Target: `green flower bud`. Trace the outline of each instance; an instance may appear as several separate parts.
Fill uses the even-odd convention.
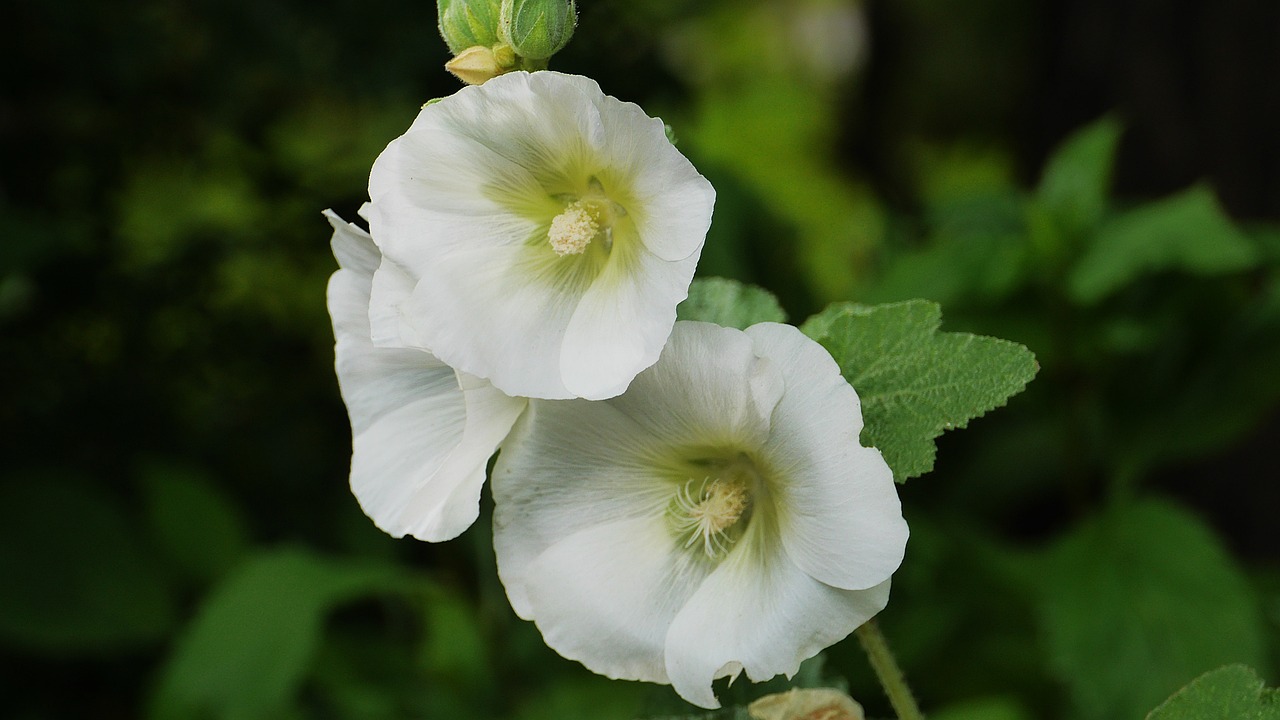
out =
[[[546,60],[565,46],[572,36],[577,20],[575,0],[502,0],[499,30],[501,39],[513,48],[519,57],[535,60]]]
[[[501,9],[501,0],[437,0],[440,33],[455,56],[472,47],[477,46],[491,47],[497,43]]]

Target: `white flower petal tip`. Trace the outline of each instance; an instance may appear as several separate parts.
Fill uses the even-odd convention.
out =
[[[327,298],[335,335],[336,373],[352,426],[353,445],[350,485],[363,509],[379,528],[396,537],[410,535],[429,542],[456,537],[475,520],[487,462],[526,405],[526,400],[507,397],[486,382],[460,375],[424,350],[375,347],[370,336],[370,296],[382,257],[367,232],[325,211],[334,231],[332,246],[341,268],[330,279]]]
[[[657,364],[639,374],[624,394],[601,402],[533,400],[504,445],[494,470],[495,544],[499,572],[517,614],[536,623],[550,647],[608,677],[668,683],[686,700],[706,708],[718,707],[712,681],[744,673],[752,682],[797,672],[801,662],[843,638],[887,605],[891,575],[903,559],[908,532],[890,470],[878,452],[857,445],[861,422],[857,396],[824,349],[789,325],[763,324],[741,331],[703,323],[678,322]]]
[[[375,327],[377,339],[428,349],[448,365],[487,380],[508,395],[549,399],[602,399],[623,393],[637,373],[655,363],[675,322],[675,306],[685,298],[710,224],[715,195],[712,186],[668,140],[662,123],[635,106],[604,94],[592,79],[543,71],[507,73],[425,107],[405,134],[391,143],[377,159],[371,172],[369,222],[382,254],[410,280],[411,291],[401,298],[375,293],[373,315],[398,314],[398,327],[385,334]]]

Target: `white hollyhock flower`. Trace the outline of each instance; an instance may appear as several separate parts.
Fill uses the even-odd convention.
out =
[[[662,121],[649,117],[637,106],[605,95],[590,78],[544,72],[510,72],[424,107],[406,134],[391,143],[375,162],[370,179],[371,231],[383,254],[411,278],[412,290],[405,298],[386,298],[374,284],[375,315],[391,307],[400,330],[385,334],[374,324],[377,344],[417,344],[455,368],[488,380],[511,396],[602,399],[622,393],[636,374],[656,361],[675,321],[675,306],[685,297],[711,220],[714,189],[667,140]]]
[[[846,636],[887,604],[890,575],[901,563],[908,533],[889,468],[877,450],[860,447],[861,414],[858,398],[827,351],[791,326],[767,323],[741,331],[703,323],[678,322],[659,362],[639,375],[623,395],[606,401],[533,401],[505,444],[494,471],[495,541],[499,572],[516,613],[536,623],[550,647],[609,677],[669,683],[688,701],[713,709],[712,679],[744,672],[753,682],[796,672],[801,661]]]
[[[456,537],[475,520],[487,462],[524,408],[527,401],[506,396],[486,382],[455,371],[424,350],[375,347],[371,339],[370,298],[373,275],[383,265],[379,278],[388,297],[410,292],[409,281],[386,264],[367,233],[326,210],[325,214],[334,229],[332,248],[341,268],[330,279],[327,298],[336,340],[336,370],[342,395],[348,408],[353,434],[351,488],[367,515],[384,531],[397,537],[407,534],[430,542]]]

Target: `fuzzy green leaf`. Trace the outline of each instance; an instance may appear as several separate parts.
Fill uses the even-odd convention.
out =
[[[1147,502],[1117,509],[1078,528],[1052,548],[1037,566],[1041,573],[1039,611],[1051,666],[1070,694],[1081,720],[1142,717],[1144,712],[1204,670],[1239,661],[1258,667],[1264,662],[1263,627],[1257,600],[1243,575],[1211,532],[1187,512],[1163,503]]]
[[[1280,691],[1265,688],[1264,683],[1253,670],[1246,666],[1237,664],[1224,667],[1204,674],[1176,693],[1149,714],[1146,720],[1280,720]]]
[[[1258,260],[1258,248],[1226,215],[1211,190],[1202,186],[1197,186],[1176,195],[1148,204],[1112,219],[1101,227],[1068,277],[1068,292],[1078,302],[1092,305],[1144,275],[1174,270],[1196,275],[1210,275],[1234,272],[1254,267]]]
[[[932,470],[936,450],[934,440],[946,430],[965,427],[969,421],[1005,404],[1008,398],[1021,391],[1039,370],[1033,354],[1025,347],[1009,341],[963,333],[939,332],[942,311],[936,303],[917,300],[876,306],[837,303],[809,319],[801,329],[829,350],[860,398],[865,426],[860,439],[864,445],[879,448],[899,483]]]
[[[785,322],[786,315],[773,295],[764,289],[726,278],[700,278],[693,281],[688,298],[677,307],[677,318],[681,320],[696,320],[715,323],[727,327],[743,329],[760,322]]]

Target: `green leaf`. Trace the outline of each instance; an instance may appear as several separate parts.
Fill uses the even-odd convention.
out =
[[[879,301],[900,301],[910,298],[926,298],[945,305],[980,302],[991,303],[1002,301],[1021,286],[1029,274],[1028,252],[1022,234],[994,232],[965,234],[936,234],[929,246],[896,257],[889,266],[872,292],[872,299]]]
[[[1175,270],[1197,275],[1211,275],[1235,272],[1253,267],[1259,258],[1256,246],[1224,213],[1212,191],[1202,186],[1197,186],[1172,197],[1147,204],[1110,220],[1102,226],[1068,276],[1068,290],[1072,298],[1083,304],[1091,304],[1101,300],[1145,275]]]
[[[327,559],[299,550],[280,550],[258,556],[232,575],[211,594],[181,638],[163,670],[148,716],[154,719],[202,717],[244,719],[273,717],[286,710],[316,651],[326,615],[338,605],[369,595],[411,591],[419,586],[394,566]]]
[[[1146,720],[1280,720],[1280,691],[1264,688],[1264,683],[1252,669],[1243,665],[1230,665],[1204,674],[1176,693],[1149,714]]]
[[[946,430],[965,427],[968,421],[1005,404],[1008,398],[1021,391],[1039,370],[1033,354],[1025,347],[1012,342],[964,333],[939,332],[942,311],[937,304],[920,299],[907,302],[875,306],[836,304],[809,319],[801,329],[829,350],[860,397],[865,425],[861,437],[862,444],[880,449],[899,483],[932,470],[936,450],[933,440]]]
[[[114,497],[93,486],[56,476],[33,477],[0,487],[0,606],[0,639],[27,649],[59,654],[78,654],[111,651],[157,641],[172,628],[176,616],[172,595],[155,561],[145,553],[131,521]]]
[[[239,562],[246,552],[249,544],[248,532],[237,510],[207,479],[190,470],[153,462],[142,469],[140,479],[143,498],[153,537],[175,573],[188,582],[201,585],[215,580]]]
[[[1063,232],[1069,236],[1078,235],[1095,227],[1106,209],[1116,149],[1122,128],[1113,117],[1104,117],[1069,136],[1047,161],[1037,192],[1037,198]]]
[[[1116,509],[1075,530],[1047,552],[1041,563],[1040,615],[1052,669],[1068,689],[1082,720],[1138,717],[1202,671],[1228,663],[1244,662],[1256,667],[1264,662],[1263,629],[1257,601],[1244,577],[1213,534],[1189,513],[1164,503],[1148,502]]]
[[[723,326],[743,329],[760,322],[785,322],[786,316],[775,297],[765,289],[724,278],[698,278],[690,286],[688,298],[677,307],[677,318],[681,320],[696,320],[715,323]]]
[[[1228,320],[1212,331],[1185,332],[1199,321],[1181,313],[1170,319],[1153,316],[1134,318],[1150,332],[1159,333],[1161,324],[1179,326],[1179,344],[1195,337],[1194,364],[1175,376],[1167,374],[1139,386],[1144,389],[1126,398],[1115,398],[1114,461],[1139,477],[1154,468],[1171,466],[1186,460],[1226,451],[1256,433],[1280,404],[1280,318],[1280,276],[1255,289],[1247,304],[1218,305],[1231,313]],[[1203,294],[1195,299],[1208,317],[1222,318],[1209,296]],[[1174,351],[1173,356],[1186,352],[1185,348]]]

